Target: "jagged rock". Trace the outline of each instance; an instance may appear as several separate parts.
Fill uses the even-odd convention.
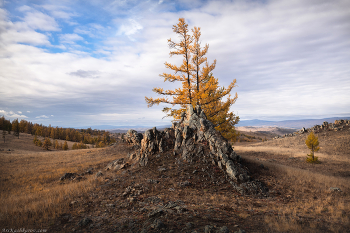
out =
[[[255,193],[265,190],[260,187],[259,182],[247,183],[251,181],[248,170],[241,165],[240,157],[233,150],[230,144],[220,133],[216,131],[214,126],[206,117],[204,113],[198,105],[195,109],[190,104],[185,112],[181,113],[181,121],[172,124],[172,128],[168,128],[161,132],[155,128],[147,130],[142,137],[137,137],[137,132],[130,130],[127,134],[127,139],[131,145],[139,141],[135,138],[143,138],[140,142],[140,148],[133,157],[138,161],[140,166],[146,166],[152,158],[157,158],[155,155],[168,150],[173,150],[173,156],[180,155],[181,159],[190,163],[204,161],[206,155],[212,162],[212,163],[219,166],[235,184],[236,190],[242,193]]]
[[[129,130],[128,130],[124,138],[124,141],[128,142],[129,144],[140,145],[141,141],[143,137],[144,136],[140,133],[137,133],[137,131],[131,129]]]
[[[121,169],[121,168],[125,161],[124,162],[124,158],[120,158],[120,159],[115,160],[107,165],[105,169],[106,170],[117,170]]]

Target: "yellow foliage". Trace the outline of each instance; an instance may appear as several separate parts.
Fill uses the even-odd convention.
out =
[[[318,136],[317,138],[313,132],[310,132],[310,133],[307,138],[305,142],[305,143],[310,150],[311,150],[311,154],[308,154],[307,162],[318,163],[318,157],[314,156],[314,152],[320,151],[318,150],[320,149],[319,145]]]
[[[170,56],[175,55],[181,55],[183,58],[182,64],[178,66],[165,62],[166,68],[171,69],[174,74],[164,73],[160,75],[166,81],[173,82],[178,81],[182,83],[181,87],[174,90],[165,90],[159,87],[153,88],[154,92],[164,97],[155,98],[149,97],[144,97],[149,107],[162,103],[171,104],[173,107],[164,107],[163,112],[179,121],[182,112],[186,110],[188,104],[196,105],[200,104],[207,117],[215,126],[215,127],[225,138],[234,140],[237,136],[233,125],[238,124],[239,118],[229,111],[231,105],[234,104],[237,98],[237,92],[232,99],[230,93],[235,86],[236,80],[233,80],[227,88],[223,87],[219,87],[218,79],[214,78],[212,72],[215,68],[216,64],[216,60],[210,65],[205,56],[209,47],[208,43],[202,48],[200,41],[201,32],[199,27],[192,28],[192,35],[189,34],[188,25],[183,18],[180,18],[178,24],[173,25],[173,31],[181,38],[179,43],[175,42],[170,39],[168,41],[169,47],[174,50],[170,51]],[[173,108],[176,104],[180,108]],[[223,101],[224,96],[226,100]]]

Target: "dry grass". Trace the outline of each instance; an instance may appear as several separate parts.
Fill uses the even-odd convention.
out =
[[[336,163],[328,163],[324,161],[331,161],[335,158],[325,153],[321,157],[324,162],[322,165],[314,165],[306,164],[304,159],[306,154],[298,161],[287,161],[289,157],[296,158],[302,156],[302,151],[298,147],[290,148],[286,148],[288,142],[287,139],[280,139],[279,144],[286,146],[282,147],[266,146],[262,143],[258,145],[257,144],[246,147],[234,147],[243,156],[246,161],[257,164],[263,164],[273,175],[271,183],[268,179],[264,182],[279,193],[282,199],[280,203],[270,206],[270,211],[277,213],[274,215],[266,215],[264,218],[265,223],[269,226],[270,230],[278,232],[318,232],[322,231],[322,225],[327,225],[327,229],[333,232],[342,232],[345,226],[350,226],[350,177],[346,176],[333,176],[334,171],[340,169],[340,164],[349,172],[349,161],[346,157],[338,158]],[[343,192],[331,192],[330,187],[339,187]]]
[[[73,198],[89,191],[98,184],[98,181],[93,175],[87,176],[81,182],[62,182],[58,179],[66,172],[82,173],[90,167],[97,169],[103,164],[109,162],[119,155],[109,153],[105,153],[108,148],[100,149],[91,149],[71,151],[37,151],[38,149],[32,146],[31,135],[21,135],[20,140],[8,137],[9,138],[6,144],[0,144],[6,151],[0,151],[0,175],[1,183],[0,204],[1,208],[0,213],[0,225],[3,227],[22,227],[30,225],[37,227],[60,214],[66,209]],[[10,148],[10,153],[6,150]]]

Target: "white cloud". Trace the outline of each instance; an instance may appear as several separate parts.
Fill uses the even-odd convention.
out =
[[[143,26],[134,19],[128,19],[128,21],[121,25],[117,33],[117,35],[124,35],[128,36],[129,39],[133,41],[135,40],[133,36],[135,34],[139,31],[143,29]]]
[[[22,114],[22,112],[20,111],[16,111],[20,114]]]
[[[62,34],[61,36],[60,34],[60,39],[61,43],[64,43],[73,44],[77,41],[85,40],[84,39],[84,38],[76,34]]]
[[[30,113],[32,111],[27,111],[27,113]]]
[[[18,111],[19,114],[15,113],[16,112],[10,111],[8,112],[4,110],[0,110],[0,115],[2,115],[6,118],[14,119],[15,118],[23,119],[24,118],[28,118],[28,117],[24,115],[19,115],[23,113]]]
[[[42,115],[35,117],[39,119],[40,118],[49,118],[49,117],[45,115]]]
[[[60,31],[60,29],[54,18],[51,17],[41,12],[37,11],[29,11],[31,12],[27,12],[23,20],[28,26],[29,27],[35,30],[48,31]]]

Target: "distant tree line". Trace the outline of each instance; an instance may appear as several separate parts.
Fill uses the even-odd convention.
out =
[[[0,130],[6,131],[10,134],[13,130],[15,135],[19,137],[19,133],[25,133],[55,140],[59,139],[62,140],[77,142],[76,146],[74,146],[74,149],[79,149],[84,148],[83,144],[91,144],[96,146],[94,147],[103,147],[110,144],[115,142],[115,139],[111,138],[109,132],[102,130],[92,130],[91,128],[85,129],[80,129],[56,127],[46,126],[39,124],[30,122],[23,119],[19,121],[16,119],[12,121],[6,119],[3,115],[0,119]]]

